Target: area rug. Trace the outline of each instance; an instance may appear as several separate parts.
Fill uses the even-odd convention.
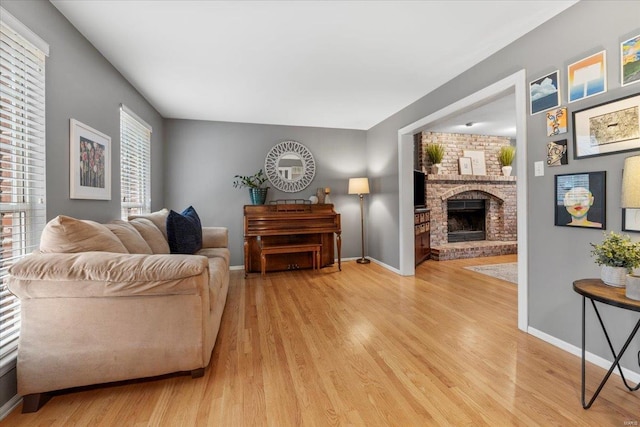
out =
[[[470,270],[516,284],[518,280],[517,277],[517,261],[512,263],[507,263],[484,265],[473,266],[465,267],[463,268]]]

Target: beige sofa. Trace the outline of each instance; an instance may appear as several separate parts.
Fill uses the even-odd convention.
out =
[[[43,232],[39,251],[22,259],[11,268],[7,287],[20,299],[22,317],[17,366],[18,393],[24,397],[23,412],[34,412],[49,399],[50,391],[185,371],[201,377],[210,360],[225,304],[229,283],[228,230],[222,227],[202,227],[202,249],[192,255],[169,254],[165,222],[169,211],[163,210],[152,214],[106,224],[60,216],[50,221]]]

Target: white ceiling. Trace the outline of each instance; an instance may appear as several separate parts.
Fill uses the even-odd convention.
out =
[[[229,1],[51,0],[52,4],[93,44],[164,117],[171,118],[360,129],[368,129],[484,59],[570,6],[578,0],[416,1]]]

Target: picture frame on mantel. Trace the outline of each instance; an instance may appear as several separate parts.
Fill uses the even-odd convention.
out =
[[[579,159],[617,153],[640,150],[640,93],[629,96],[576,111],[572,113],[573,123],[574,158]]]
[[[472,167],[472,163],[471,158],[467,157],[460,157],[458,160],[459,165],[459,169],[460,175],[471,175],[473,174]]]
[[[70,119],[70,199],[111,200],[111,138],[107,135],[96,130],[89,126],[74,119]]]
[[[472,169],[472,175],[486,175],[485,151],[479,150],[463,150],[463,157],[467,157],[471,159]]]

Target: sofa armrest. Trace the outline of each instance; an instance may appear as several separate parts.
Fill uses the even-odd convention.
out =
[[[224,248],[228,247],[228,227],[202,227],[203,237],[202,248]]]
[[[202,294],[208,291],[208,261],[206,257],[193,255],[139,254],[126,254],[99,252],[85,252],[72,254],[47,253],[43,254],[32,254],[22,259],[9,269],[8,289],[20,299],[41,298],[72,298],[177,295]]]

